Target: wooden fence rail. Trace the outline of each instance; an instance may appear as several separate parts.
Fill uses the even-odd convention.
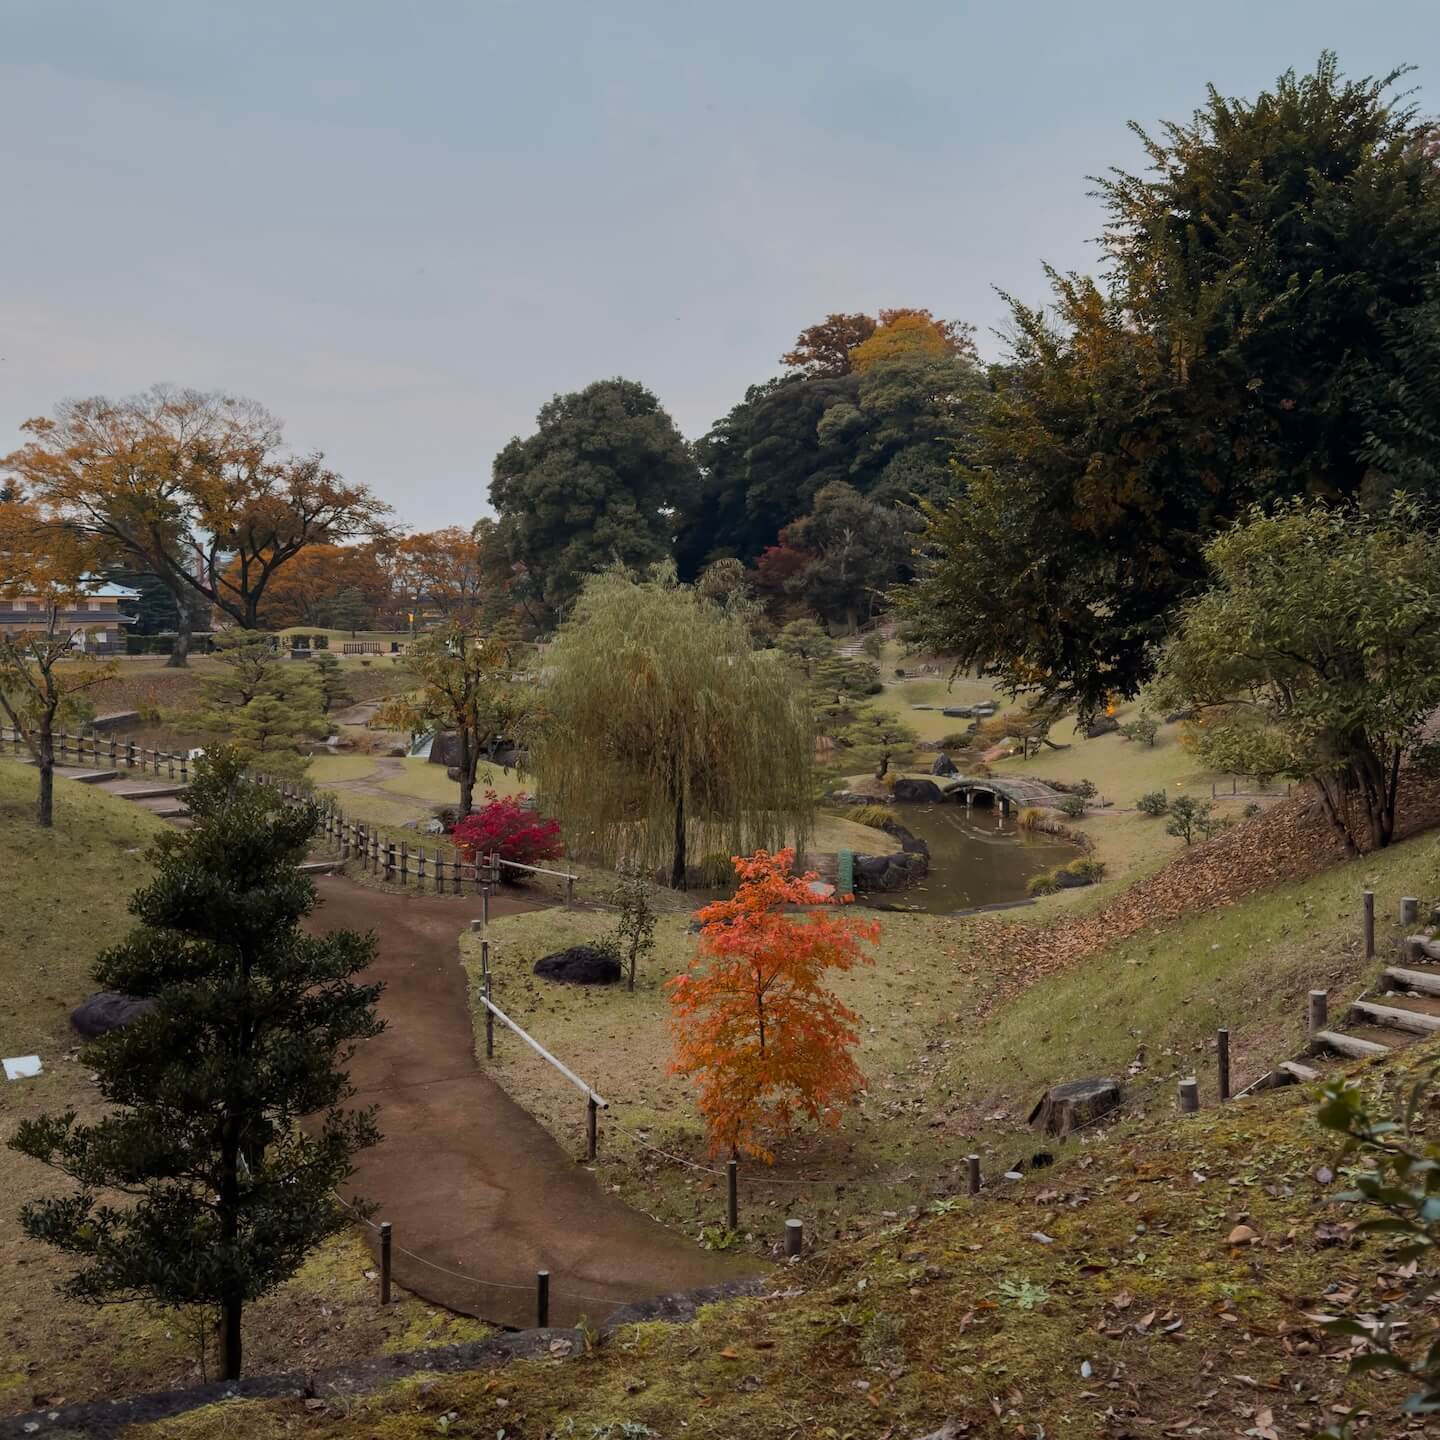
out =
[[[130,738],[112,734],[78,733],[59,731],[53,737],[55,762],[62,766],[83,766],[87,763],[97,769],[149,773],[189,783],[189,752],[139,746]],[[16,726],[0,726],[0,753],[7,745],[15,753],[27,752],[29,747],[21,731]]]
[[[437,844],[430,854],[423,845],[383,838],[374,826],[347,816],[331,797],[316,798],[294,783],[263,775],[258,778],[290,802],[312,801],[319,807],[321,835],[340,851],[342,861],[358,861],[363,868],[389,882],[442,894],[485,893],[499,884],[502,868],[554,877],[565,882],[567,907],[572,905],[577,877],[571,873],[503,860],[495,853],[481,862],[469,861]],[[113,770],[122,775],[139,771],[189,784],[191,752],[141,746],[125,736],[59,732],[54,736],[56,763]],[[29,749],[17,726],[0,726],[0,754],[8,747],[17,754]]]

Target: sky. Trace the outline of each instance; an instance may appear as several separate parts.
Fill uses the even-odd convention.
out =
[[[1288,67],[1307,69],[1329,47],[1352,76],[1423,64],[1407,81],[1423,114],[1440,114],[1440,7],[1431,0],[1144,3],[792,0],[465,0],[244,0],[0,0],[0,455],[21,442],[20,423],[71,396],[131,394],[159,381],[252,396],[284,419],[288,444],[371,486],[413,528],[472,522],[485,512],[492,457],[553,394],[619,374],[647,384],[692,438],[771,373],[799,330],[829,313],[908,304],[978,324],[985,354],[1003,353],[1004,291],[1036,304],[1046,298],[1042,264],[1094,270],[1100,213],[1087,176],[1142,162],[1126,123],[1188,118],[1211,82],[1227,94],[1251,95]]]

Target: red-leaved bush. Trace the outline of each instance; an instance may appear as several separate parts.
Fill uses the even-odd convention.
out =
[[[475,863],[490,853],[498,852],[502,859],[525,864],[532,864],[561,856],[564,851],[558,820],[522,808],[523,795],[500,798],[494,790],[486,790],[484,806],[455,824],[450,838],[469,863]]]

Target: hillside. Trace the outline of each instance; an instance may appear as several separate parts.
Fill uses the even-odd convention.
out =
[[[1394,1301],[1417,1283],[1408,1269],[1387,1261],[1381,1243],[1353,1236],[1349,1217],[1330,1203],[1331,1175],[1319,1167],[1335,1148],[1315,1124],[1309,1096],[1289,1090],[1194,1117],[1163,1117],[1082,1143],[1052,1169],[971,1199],[944,1199],[918,1214],[897,1213],[882,1230],[798,1261],[765,1297],[707,1306],[692,1325],[624,1325],[581,1358],[516,1362],[507,1369],[409,1380],[373,1393],[214,1406],[127,1433],[148,1440],[188,1440],[223,1432],[258,1440],[287,1435],[402,1440],[436,1435],[763,1440],[781,1436],[922,1438],[952,1422],[952,1436],[1036,1437],[1249,1436],[1291,1440],[1353,1415],[1361,1437],[1425,1433],[1419,1419],[1408,1430],[1395,1411],[1403,1391],[1392,1382],[1346,1375],[1347,1341],[1325,1338],[1307,1316],[1320,1310],[1357,1316]],[[1372,1088],[1400,1079],[1397,1063],[1366,1074]],[[1429,1048],[1408,1058],[1412,1068],[1434,1060]]]

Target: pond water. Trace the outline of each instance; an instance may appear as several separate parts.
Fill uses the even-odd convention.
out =
[[[1024,899],[1029,877],[1073,859],[1083,852],[1078,847],[1018,829],[1012,818],[1002,818],[997,809],[946,802],[932,805],[902,804],[894,806],[895,820],[929,845],[931,856],[930,871],[924,881],[892,895],[865,897],[861,903],[940,914]]]

